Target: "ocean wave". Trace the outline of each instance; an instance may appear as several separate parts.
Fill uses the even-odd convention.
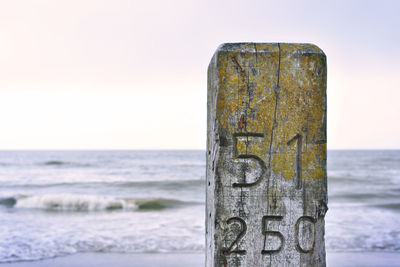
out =
[[[363,182],[362,178],[356,177],[352,177],[348,175],[346,176],[342,176],[338,175],[338,176],[333,175],[329,175],[329,172],[328,175],[328,183],[358,183]]]
[[[152,181],[138,181],[120,182],[116,182],[111,185],[111,186],[126,187],[154,187],[168,189],[174,189],[172,190],[190,187],[194,187],[203,186],[205,185],[205,180],[203,179],[194,179],[192,180],[174,180]]]
[[[53,161],[48,161],[43,163],[43,165],[63,165],[68,163],[62,161],[52,160]]]
[[[45,194],[47,195],[29,196],[19,196],[3,198],[0,199],[0,205],[10,208],[23,209],[37,209],[49,211],[73,211],[77,212],[84,211],[88,212],[95,211],[104,211],[121,210],[134,211],[157,210],[172,208],[176,208],[182,206],[201,204],[201,203],[187,201],[183,201],[175,199],[155,198],[140,198],[136,199],[132,198],[115,198],[103,196],[89,195],[63,194]]]
[[[0,247],[5,249],[0,250],[0,267],[4,263],[31,261],[36,261],[63,256],[71,255],[79,253],[169,253],[204,252],[204,245],[202,241],[202,234],[192,232],[190,238],[184,235],[177,235],[169,236],[153,234],[148,232],[127,237],[117,232],[112,233],[108,231],[107,233],[101,232],[94,234],[90,231],[69,235],[62,230],[58,232],[48,233],[46,236],[29,234],[17,236],[4,240],[0,238]]]
[[[376,188],[375,192],[365,192],[361,193],[345,192],[331,193],[328,198],[335,201],[340,200],[344,200],[349,202],[350,203],[356,203],[361,201],[362,202],[366,204],[372,201],[373,202],[384,199],[394,199],[398,198],[398,193],[396,192],[392,192],[389,190],[383,193],[381,189],[381,191],[377,189]]]
[[[0,198],[0,205],[8,207],[13,207],[16,203],[17,202],[16,198],[12,197],[7,197],[9,198]]]
[[[48,161],[47,161],[39,163],[39,165],[51,166],[55,166],[72,167],[93,167],[93,165],[92,164],[75,162],[64,161],[56,160],[50,160]]]
[[[400,203],[386,203],[382,204],[378,204],[374,205],[374,207],[387,209],[395,211],[400,211]]]
[[[105,181],[85,182],[59,182],[41,183],[33,184],[35,183],[25,184],[2,184],[1,187],[24,188],[36,188],[59,187],[63,187],[67,186],[71,187],[76,186],[104,186],[118,188],[152,188],[169,189],[173,190],[191,187],[197,187],[205,185],[205,179],[193,179],[191,180],[179,180],[147,181],[117,181],[109,182]]]

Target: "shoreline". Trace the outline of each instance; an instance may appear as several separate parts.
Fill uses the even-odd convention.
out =
[[[177,267],[182,266],[204,267],[204,253],[123,253],[79,253],[76,254],[36,261],[29,261],[6,263],[0,263],[0,267],[51,267],[55,266],[60,267],[84,267],[88,266],[105,267],[135,267],[154,266]]]
[[[205,258],[204,253],[141,253],[133,254],[111,253],[79,253],[77,254],[36,261],[29,261],[9,263],[0,263],[0,266],[11,267],[48,267],[52,266],[63,267],[81,267],[86,266],[107,267],[111,266],[126,267],[162,266],[163,267],[182,267],[186,266],[197,267],[205,267]],[[327,252],[327,266],[331,267],[348,266],[398,266],[400,259],[400,253],[394,252]]]

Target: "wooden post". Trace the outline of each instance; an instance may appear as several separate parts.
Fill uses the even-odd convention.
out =
[[[213,56],[208,69],[208,113],[206,233],[206,267],[221,266],[245,266],[249,267],[268,266],[325,266],[324,217],[327,210],[326,138],[326,56],[318,47],[308,44],[274,44],[237,43],[221,45]]]

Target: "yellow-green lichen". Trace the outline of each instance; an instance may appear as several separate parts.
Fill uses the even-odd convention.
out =
[[[325,55],[316,47],[311,45],[275,44],[245,44],[240,49],[232,50],[223,50],[219,52],[217,61],[218,77],[217,114],[221,129],[233,135],[249,133],[250,137],[246,139],[236,137],[236,155],[243,154],[255,155],[263,160],[272,170],[276,174],[288,180],[293,179],[296,175],[297,164],[301,164],[301,176],[304,180],[311,179],[321,179],[325,176],[326,148],[326,96],[325,92],[326,80]],[[296,143],[287,144],[295,135],[302,139]],[[297,156],[300,152],[301,163],[297,163]]]

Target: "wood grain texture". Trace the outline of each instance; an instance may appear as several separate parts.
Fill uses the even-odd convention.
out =
[[[208,116],[206,216],[206,266],[325,266],[324,217],[327,210],[326,141],[326,56],[318,47],[308,44],[271,44],[237,43],[221,45],[213,56],[208,69]]]

